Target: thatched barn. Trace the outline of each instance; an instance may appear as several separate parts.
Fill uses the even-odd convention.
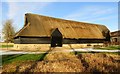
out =
[[[26,14],[25,15],[25,21],[24,26],[20,31],[16,33],[14,40],[14,43],[17,44],[51,44],[51,47],[61,46],[60,47],[64,44],[76,44],[93,43],[103,43],[105,41],[110,41],[110,36],[109,31],[107,27],[103,25],[89,23],[73,21],[71,20],[66,20],[52,17],[40,15],[28,13]]]

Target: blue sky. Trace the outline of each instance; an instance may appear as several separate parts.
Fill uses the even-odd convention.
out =
[[[116,2],[2,2],[2,18],[1,17],[0,19],[2,19],[2,22],[3,22],[7,19],[11,19],[13,20],[13,24],[15,28],[16,31],[20,30],[23,27],[24,23],[24,14],[27,13],[31,13],[43,15],[55,17],[60,18],[71,20],[73,20],[83,22],[93,23],[106,25],[110,30],[111,31],[116,31],[118,28],[118,3]]]

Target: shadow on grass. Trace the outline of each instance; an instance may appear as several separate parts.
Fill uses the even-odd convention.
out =
[[[92,70],[91,68],[91,73],[94,74],[102,74],[102,72],[100,72],[95,66]]]
[[[77,57],[81,62],[83,66],[83,68],[84,66],[86,71],[88,67],[89,69],[89,65],[88,62],[84,59],[86,58],[83,58],[82,54],[78,54],[80,55]]]
[[[47,52],[42,55],[41,55],[39,59],[34,62],[36,63],[33,63],[30,67],[25,69],[25,72],[30,72],[30,70],[35,68],[38,62],[44,60],[45,56],[51,51],[51,47]],[[15,73],[19,72],[20,66],[20,65],[16,67],[16,69]]]
[[[112,65],[104,64],[103,63],[104,68],[109,72],[119,72],[120,74],[119,66]]]
[[[76,58],[78,58],[81,62],[83,66],[83,68],[84,66],[86,71],[88,67],[89,69],[89,65],[85,59],[85,58],[82,57],[82,54],[79,54],[79,56],[76,56]],[[75,51],[74,47],[73,49],[72,47],[69,43],[70,48],[72,49],[74,54],[77,55],[78,55],[78,53],[79,52]]]
[[[68,44],[73,51],[75,55],[77,55],[77,51],[75,51],[75,49],[70,45],[72,44]]]
[[[7,55],[2,57],[2,63],[4,64],[10,62],[10,60],[23,55],[24,54],[19,54],[21,55]]]

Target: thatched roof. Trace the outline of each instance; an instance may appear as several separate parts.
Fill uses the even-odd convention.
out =
[[[75,39],[84,38],[94,38],[101,39],[105,38],[105,33],[107,33],[109,31],[106,26],[97,24],[88,23],[80,22],[69,20],[67,20],[56,18],[46,16],[34,14],[29,13],[25,14],[25,23],[23,28],[17,33],[16,32],[16,36],[14,37],[20,36],[35,37],[50,37],[51,35],[52,30],[56,29],[57,27],[62,34],[64,38],[77,38]]]

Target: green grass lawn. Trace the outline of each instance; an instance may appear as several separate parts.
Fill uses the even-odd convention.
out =
[[[0,49],[1,48],[13,47],[13,45],[0,45]]]
[[[2,63],[3,65],[6,64],[19,61],[30,61],[43,60],[44,58],[44,54],[18,54],[16,55],[3,55],[2,58]]]
[[[112,50],[120,50],[120,46],[107,46],[109,47],[99,48],[94,48],[97,49],[101,49]]]
[[[109,54],[120,55],[120,53],[118,52],[76,52],[76,56],[77,55],[84,53],[94,53],[92,54],[96,53],[107,54]]]

